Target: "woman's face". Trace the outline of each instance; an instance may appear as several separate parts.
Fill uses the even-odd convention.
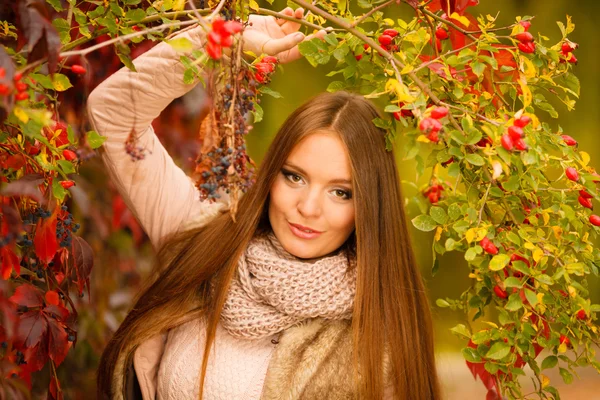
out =
[[[352,179],[349,158],[345,147],[335,133],[315,133],[306,137],[295,146],[283,166],[270,190],[269,220],[274,233],[286,251],[299,258],[314,258],[326,255],[338,249],[348,238],[355,229],[355,209],[351,183]]]

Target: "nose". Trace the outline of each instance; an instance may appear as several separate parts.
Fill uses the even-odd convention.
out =
[[[321,212],[321,200],[319,192],[316,190],[307,190],[304,194],[299,200],[297,207],[299,213],[305,218],[318,217]]]

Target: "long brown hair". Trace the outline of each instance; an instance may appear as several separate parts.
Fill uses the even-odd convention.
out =
[[[237,262],[254,234],[269,229],[267,210],[271,186],[292,149],[307,135],[323,130],[337,133],[349,152],[355,200],[355,232],[351,240],[356,259],[357,285],[352,321],[354,366],[360,399],[382,399],[384,386],[382,370],[385,343],[388,351],[395,397],[401,399],[441,399],[435,363],[431,314],[423,282],[412,251],[394,154],[385,150],[384,132],[373,125],[372,120],[380,115],[375,107],[361,96],[345,92],[319,94],[294,111],[283,124],[271,145],[259,169],[256,183],[240,200],[235,223],[229,213],[223,213],[205,226],[177,233],[166,239],[157,254],[157,262],[151,277],[132,308],[104,351],[98,372],[98,391],[101,396],[110,396],[115,365],[120,359],[129,364],[136,347],[149,338],[196,318],[207,317],[207,336],[200,378],[200,396],[201,400],[209,354],[228,289],[237,267]]]

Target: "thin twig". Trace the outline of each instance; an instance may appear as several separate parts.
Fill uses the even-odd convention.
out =
[[[370,16],[377,11],[378,11],[396,2],[395,0],[389,0],[388,2],[380,4],[379,6],[375,7],[362,16],[357,20],[351,24],[350,25],[353,29],[357,26]]]
[[[259,14],[263,15],[267,15],[286,20],[298,23],[316,30],[324,30],[328,32],[334,31],[334,28],[330,27],[323,27],[309,22],[304,19],[299,19],[277,12],[263,8],[258,9]]]
[[[478,218],[478,222],[477,226],[479,226],[481,222],[482,218],[483,211],[485,207],[487,199],[490,189],[492,185],[492,182],[490,182],[484,195],[483,199],[483,203],[480,209]]]
[[[211,20],[217,16],[224,5],[226,0],[221,0],[217,6],[211,14],[209,18]]]

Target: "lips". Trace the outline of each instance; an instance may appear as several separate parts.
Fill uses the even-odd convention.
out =
[[[306,227],[300,225],[289,223],[289,227],[292,233],[297,237],[304,240],[316,239],[320,236],[322,232],[316,231]]]

